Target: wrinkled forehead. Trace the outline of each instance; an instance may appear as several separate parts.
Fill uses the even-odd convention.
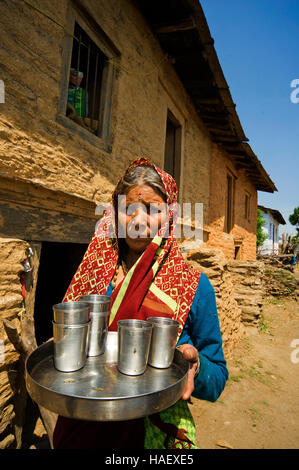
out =
[[[128,168],[127,171],[136,166],[145,165],[153,167],[159,175],[163,183],[167,196],[167,204],[169,205],[175,203],[177,200],[177,194],[178,192],[176,183],[174,179],[170,174],[163,170],[158,167],[147,158],[145,157],[140,157],[132,162]]]

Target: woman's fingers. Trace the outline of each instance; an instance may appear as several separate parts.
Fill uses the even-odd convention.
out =
[[[198,358],[198,353],[197,349],[193,346],[189,344],[184,344],[178,347],[178,348],[183,354],[186,359],[191,362],[196,362],[197,364]]]
[[[179,350],[183,353],[184,357],[190,362],[190,368],[188,373],[187,382],[186,386],[182,395],[182,399],[187,401],[190,397],[194,389],[194,377],[197,365],[198,359],[198,353],[197,349],[193,346],[188,344],[185,344],[178,347]]]

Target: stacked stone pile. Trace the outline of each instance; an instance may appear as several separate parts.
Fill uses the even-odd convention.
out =
[[[22,303],[23,299],[21,289],[19,274],[23,269],[22,261],[26,259],[25,251],[27,243],[20,240],[6,239],[1,239],[0,247],[1,257],[0,298],[0,449],[11,448],[16,447],[15,416],[16,391],[18,382],[20,378],[18,374],[19,364],[19,355],[7,337],[3,325],[3,320],[8,320],[19,325],[18,316],[22,309]]]
[[[241,316],[242,323],[246,326],[258,326],[259,319],[261,314],[261,309],[263,301],[263,285],[264,263],[259,261],[228,260],[227,269],[233,279],[235,294],[235,298],[238,303],[242,313]]]
[[[226,358],[229,358],[240,339],[244,334],[244,328],[241,322],[241,310],[235,299],[235,295],[233,281],[233,277],[227,267],[228,263],[221,250],[215,249],[201,248],[201,249],[190,251],[184,255],[187,263],[191,265],[196,269],[206,274],[214,288],[215,292],[220,326],[223,342],[223,347]]]
[[[263,281],[263,290],[265,296],[284,297],[289,297],[295,300],[299,297],[299,283],[295,276],[288,271],[288,270],[267,266],[265,270]]]

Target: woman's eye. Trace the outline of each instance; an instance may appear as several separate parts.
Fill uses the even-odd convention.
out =
[[[137,204],[134,204],[132,203],[126,206],[126,214],[129,215],[134,215],[137,210]]]
[[[162,212],[161,208],[153,206],[150,208],[150,209],[149,213],[154,214],[158,214]]]
[[[150,213],[155,214],[161,214],[164,210],[164,205],[162,204],[158,205],[151,205]]]

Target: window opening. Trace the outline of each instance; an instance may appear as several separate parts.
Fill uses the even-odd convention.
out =
[[[241,247],[240,245],[236,245],[235,248],[234,260],[235,259],[240,259],[241,257]]]
[[[67,107],[65,115],[95,135],[99,135],[100,129],[100,119],[101,93],[104,65],[108,58],[90,38],[77,22],[75,22],[73,43],[72,47],[71,66],[69,78]]]
[[[174,117],[169,113],[168,115],[166,129],[165,149],[164,160],[164,170],[173,176],[177,184],[178,189],[179,188],[180,182],[181,158],[181,127]]]
[[[226,211],[225,230],[228,234],[232,229],[234,224],[234,203],[235,183],[235,179],[231,174],[227,174],[227,194]]]
[[[250,195],[246,194],[245,195],[245,219],[249,221],[250,217]]]

